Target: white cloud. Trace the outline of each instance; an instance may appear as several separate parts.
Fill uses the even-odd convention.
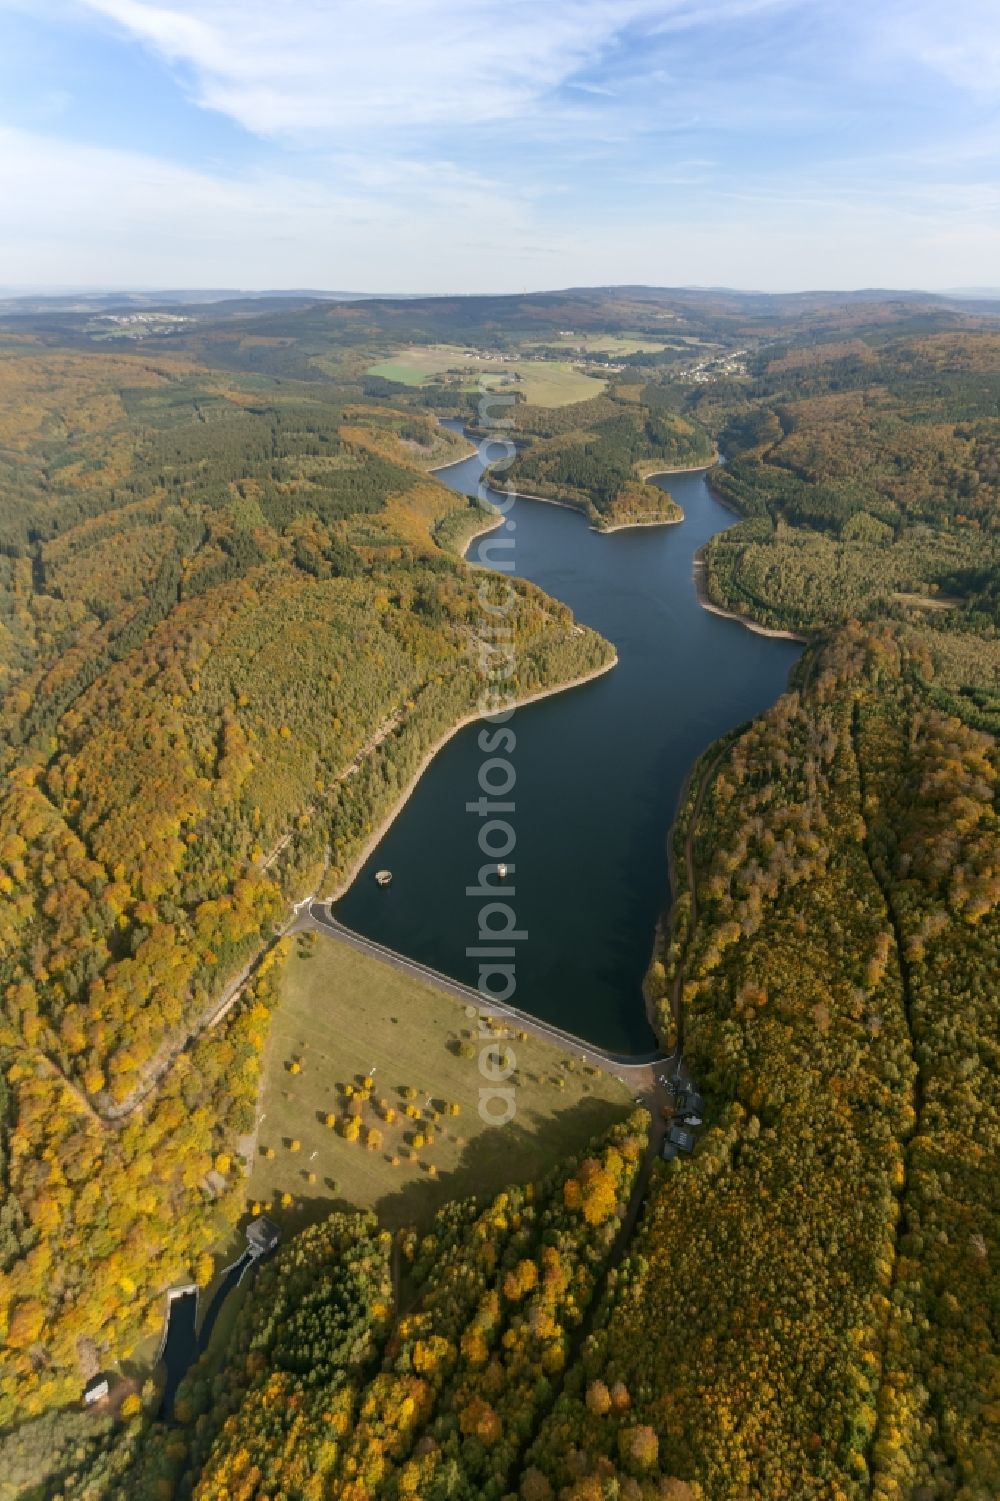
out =
[[[496,290],[597,281],[710,281],[763,286],[867,283],[948,285],[995,280],[999,206],[988,186],[999,137],[981,105],[984,78],[996,75],[1000,0],[901,0],[677,0],[1,0],[0,9],[39,10],[56,28],[68,16],[132,39],[173,68],[196,105],[223,112],[263,139],[211,169],[34,133],[61,123],[34,107],[21,110],[21,131],[0,131],[0,281],[347,287],[374,290]],[[189,152],[200,137],[189,129],[175,150]],[[959,79],[966,97],[964,110],[951,108]],[[165,113],[162,151],[175,149]],[[119,143],[129,139],[125,116],[116,123]]]
[[[978,187],[900,198],[818,182],[813,194],[733,183],[733,193],[678,199],[672,184],[651,185],[628,217],[597,216],[570,203],[553,223],[549,204],[507,198],[489,179],[439,163],[382,160],[376,181],[367,162],[343,157],[309,178],[258,170],[234,177],[181,167],[134,152],[88,148],[25,132],[0,129],[0,200],[4,205],[4,234],[0,250],[0,285],[319,287],[377,291],[472,292],[615,282],[730,284],[775,289],[823,286],[987,284],[1000,260],[997,192]]]
[[[173,0],[168,5],[146,0],[79,0],[80,5],[118,25],[175,65],[189,69],[196,100],[266,137],[346,130],[469,125],[524,119],[600,57],[628,27],[708,26],[764,9],[799,3],[803,0],[543,0],[290,0]],[[596,96],[608,92],[588,78],[577,85]]]
[[[26,131],[0,128],[0,200],[4,205],[4,233],[0,248],[0,284],[205,285],[419,288],[436,278],[439,267],[459,260],[455,228],[477,226],[501,211],[506,234],[524,234],[523,206],[482,177],[444,163],[383,160],[378,166],[348,158],[314,161],[308,178],[267,169],[226,175],[185,167],[137,152],[82,146]]]
[[[971,94],[1000,99],[1000,6],[996,0],[950,0],[946,5],[937,0],[893,0],[888,9],[873,19],[873,39],[876,52],[883,57],[893,56],[944,77],[954,86]]]

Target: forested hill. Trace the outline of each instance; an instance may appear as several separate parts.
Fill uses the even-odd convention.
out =
[[[1000,335],[978,332],[767,349],[757,357],[754,379],[736,385],[707,387],[694,399],[694,410],[717,434],[729,462],[712,475],[717,491],[751,519],[714,540],[707,554],[707,583],[711,599],[771,626],[808,631],[857,616],[888,615],[919,622],[926,635],[936,694],[944,704],[962,695],[962,711],[993,727],[997,726],[997,637],[1000,615]]]
[[[933,706],[924,687],[925,649],[919,633],[899,622],[847,626],[807,663],[803,683],[751,727],[702,758],[675,834],[679,891],[672,936],[653,972],[664,1000],[679,986],[687,1062],[709,1097],[710,1128],[694,1161],[675,1165],[659,1183],[605,1323],[584,1357],[585,1378],[622,1379],[638,1397],[632,1419],[655,1429],[663,1470],[701,1481],[709,1496],[934,1498],[994,1496],[1000,1489],[999,1368],[995,1324],[1000,1248],[1000,1089],[995,982],[1000,956],[1000,830],[996,802],[1000,763],[994,738]],[[609,1432],[592,1421],[581,1384],[556,1407],[536,1452],[563,1451],[552,1479],[569,1484],[569,1457],[582,1448],[589,1465],[612,1453]],[[669,1380],[660,1379],[664,1349],[671,1352]]]
[[[202,311],[174,332],[141,324],[135,343],[84,313],[6,323],[0,355],[0,757],[0,1064],[0,1447],[37,1497],[480,1501],[986,1501],[1000,1493],[998,1311],[1000,1066],[995,987],[1000,961],[996,726],[1000,723],[1000,337],[966,308],[905,298],[759,300],[623,289],[535,298]],[[240,1151],[250,1151],[285,945],[269,946],[296,898],[341,876],[429,749],[476,701],[477,586],[453,551],[484,518],[426,475],[462,449],[431,414],[474,415],[482,350],[431,346],[476,331],[531,360],[493,373],[506,387],[560,367],[564,406],[510,396],[511,422],[526,445],[513,473],[603,518],[634,515],[649,470],[724,452],[711,482],[739,516],[704,557],[709,603],[809,638],[792,687],[769,712],[707,751],[694,769],[672,839],[677,891],[646,985],[664,1036],[677,1030],[706,1107],[694,1156],[643,1165],[648,1119],[639,1115],[492,1202],[451,1204],[426,1230],[393,1238],[326,1188],[306,1233],[286,1242],[181,1393],[174,1427],[158,1424],[156,1391],[123,1383],[104,1416],[77,1409],[83,1378],[146,1341],[152,1360],[167,1286],[193,1277],[204,1288],[247,1203]],[[524,692],[607,664],[610,648],[537,590],[517,585],[515,687]],[[548,342],[581,323],[608,336],[572,361]],[[222,1002],[260,959],[240,1002],[214,1026]],[[686,330],[650,349],[652,320]]]
[[[669,328],[681,334],[736,339],[813,335],[825,330],[841,335],[847,329],[908,328],[965,328],[1000,316],[1000,303],[971,303],[930,294],[881,291],[866,294],[826,292],[795,294],[756,294],[722,289],[635,287],[599,287],[519,295],[375,299],[359,303],[326,303],[295,313],[289,329],[301,337],[303,328],[321,317],[330,337],[358,342],[367,330],[397,339],[496,340],[513,344],[564,329],[582,330],[627,329],[653,333]]]
[[[1000,969],[1000,836],[996,731],[999,721],[1000,340],[984,333],[779,347],[760,353],[749,378],[692,392],[690,408],[717,434],[730,462],[712,474],[719,493],[752,518],[714,539],[707,553],[708,590],[715,602],[765,623],[813,633],[797,686],[754,725],[707,752],[694,772],[673,840],[677,879],[672,928],[649,975],[665,1021],[680,1021],[688,1064],[708,1092],[711,1127],[694,1162],[675,1165],[655,1191],[626,1286],[584,1362],[589,1375],[610,1370],[645,1393],[636,1416],[656,1430],[665,1469],[702,1482],[709,1495],[828,1496],[903,1501],[1000,1494],[1000,1378],[995,1327],[1000,1256],[1000,1055],[994,980]],[[554,1411],[549,1431],[593,1463],[610,1449],[577,1394]],[[673,1351],[669,1383],[653,1377],[662,1349]]]
[[[233,376],[180,357],[105,350],[51,351],[29,341],[0,350],[0,927],[0,1158],[4,1201],[0,1222],[0,1425],[78,1398],[84,1374],[162,1324],[162,1289],[189,1276],[243,1211],[244,1184],[237,1144],[253,1123],[267,1013],[246,1000],[211,1027],[218,1005],[287,919],[291,902],[342,876],[433,744],[476,706],[481,689],[475,641],[483,587],[451,551],[485,516],[423,472],[465,447],[426,414],[348,401],[328,387]],[[609,660],[610,648],[536,590],[518,585],[510,619],[518,647],[511,687],[521,693],[566,681]]]
[[[400,1255],[406,1302],[394,1298],[392,1238],[366,1216],[337,1215],[311,1229],[266,1267],[241,1316],[222,1372],[196,1371],[182,1393],[183,1427],[172,1431],[154,1427],[141,1442],[124,1443],[101,1461],[105,1494],[117,1501],[148,1501],[171,1490],[207,1501],[232,1497],[313,1496],[345,1501],[411,1496],[491,1501],[519,1493],[539,1500],[552,1495],[543,1467],[526,1468],[526,1452],[573,1368],[574,1346],[589,1310],[609,1277],[619,1220],[633,1189],[645,1144],[648,1116],[639,1112],[536,1184],[513,1184],[492,1202],[458,1201],[439,1214],[425,1237],[404,1236]],[[622,1386],[614,1391],[615,1422],[632,1448],[621,1467],[622,1479],[650,1470],[652,1432],[631,1422],[629,1393]],[[672,1494],[679,1501],[695,1494],[682,1486]]]
[[[665,384],[646,383],[636,372],[613,386],[606,394],[550,411],[522,403],[514,409],[512,431],[521,447],[516,457],[496,474],[497,483],[522,493],[558,501],[583,511],[599,528],[682,519],[682,511],[666,490],[642,482],[645,475],[663,470],[693,468],[711,462],[713,447],[704,429],[680,415],[678,398]]]
[[[315,298],[304,295],[214,298],[208,293],[185,304],[177,297],[99,295],[56,298],[11,298],[0,300],[0,327],[19,337],[29,334],[62,347],[67,341],[126,340],[137,332],[135,323],[113,323],[114,318],[151,317],[150,339],[158,354],[176,346],[213,364],[251,366],[256,360],[276,374],[278,364],[317,376],[330,349],[358,349],[383,342],[475,342],[515,349],[527,342],[552,339],[562,329],[588,334],[626,330],[650,336],[669,335],[735,342],[828,337],[895,329],[931,331],[995,326],[1000,318],[1000,302],[885,289],[860,292],[817,291],[789,294],[757,293],[721,288],[612,286],[519,294],[415,297]]]

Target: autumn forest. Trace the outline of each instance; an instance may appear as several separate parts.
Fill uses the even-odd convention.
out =
[[[0,316],[0,1496],[267,1501],[611,1501],[986,1501],[1000,1493],[1000,1176],[998,753],[1000,714],[1000,340],[995,321],[944,303],[784,301],[630,290],[540,296],[200,308],[181,332],[96,340],[86,319],[63,309]],[[683,519],[652,473],[703,466],[734,521],[700,555],[696,581],[705,605],[805,642],[786,694],[692,766],[669,842],[672,891],[645,982],[652,1025],[702,1090],[705,1118],[693,1155],[659,1159],[664,1122],[623,1097],[529,1181],[514,1159],[501,1192],[447,1194],[402,1228],[318,1185],[299,1203],[254,1205],[249,1190],[262,1092],[278,1064],[272,1040],[287,1002],[292,903],[338,889],[426,756],[477,705],[483,668],[471,646],[484,594],[509,587],[462,561],[468,539],[498,518],[445,488],[430,471],[464,455],[484,424],[470,349],[551,365],[564,326],[620,340],[619,352],[576,362],[593,394],[534,401],[505,377],[515,457],[496,480],[583,511],[597,529]],[[172,1285],[213,1286],[233,1239],[262,1207],[287,1233],[243,1289],[164,1415],[155,1360]],[[514,581],[516,697],[558,687],[611,664],[615,649],[532,584]],[[386,1113],[370,1078],[358,1083],[350,1151],[384,1152]],[[453,350],[417,383],[374,373],[412,349]],[[112,1405],[85,1412],[83,1384],[118,1365]],[[449,1113],[403,1097],[421,1147]]]

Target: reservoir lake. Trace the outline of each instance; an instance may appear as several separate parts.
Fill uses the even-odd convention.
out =
[[[518,497],[506,515],[514,525],[513,570],[571,607],[576,618],[613,642],[620,660],[612,672],[515,711],[510,723],[518,739],[509,759],[517,770],[510,821],[517,835],[504,894],[527,937],[517,944],[515,1005],[617,1053],[646,1053],[654,1044],[640,988],[653,948],[655,928],[668,903],[667,840],[685,778],[698,755],[719,736],[762,711],[780,696],[801,650],[800,643],[759,635],[700,606],[695,585],[694,556],[708,539],[738,520],[711,494],[701,470],[658,477],[684,510],[683,524],[597,533],[577,511]],[[480,725],[472,724],[444,745],[334,911],[348,928],[466,983],[477,985],[478,961],[465,953],[478,942],[479,899],[465,896],[485,858],[478,846],[480,820],[464,806],[479,797]],[[477,495],[483,467],[478,455],[437,472],[438,479],[462,494]],[[475,564],[487,535],[473,541],[466,556]],[[391,869],[391,887],[377,887],[374,872]]]

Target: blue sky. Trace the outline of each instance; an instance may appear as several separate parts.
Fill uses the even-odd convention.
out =
[[[375,0],[0,0],[0,285],[304,287],[397,291],[502,291],[614,282],[782,288],[881,286],[1000,286],[1000,0]]]

